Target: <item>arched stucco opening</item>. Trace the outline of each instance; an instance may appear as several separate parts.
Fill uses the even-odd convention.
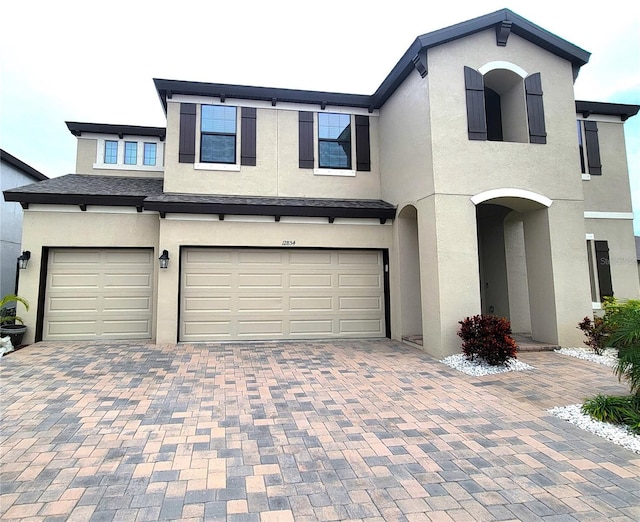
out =
[[[412,205],[406,205],[398,214],[399,252],[400,250],[399,267],[401,294],[401,317],[402,339],[422,345],[422,313],[420,267],[420,259],[418,231],[417,208]]]
[[[557,343],[558,329],[556,317],[548,209],[553,204],[551,200],[539,194],[518,189],[499,189],[478,194],[470,199],[476,206],[481,306],[483,313],[503,316],[510,319],[514,333],[529,335],[536,340]]]

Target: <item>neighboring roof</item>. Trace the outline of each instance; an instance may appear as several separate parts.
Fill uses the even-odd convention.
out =
[[[125,135],[134,136],[147,136],[158,137],[164,141],[166,134],[166,128],[162,127],[108,124],[94,123],[72,122],[67,121],[66,124],[70,132],[76,136],[80,136],[84,133],[115,134],[121,138]]]
[[[362,218],[374,218],[384,222],[395,217],[395,206],[380,200],[320,199],[264,197],[251,197],[183,194],[163,194],[163,180],[159,178],[142,178],[71,174],[4,191],[5,201],[20,202],[25,209],[31,204],[54,204],[77,205],[84,209],[89,205],[114,206],[135,206],[139,211],[146,210],[157,211],[163,216],[167,213],[193,213],[227,215],[265,215],[274,216],[278,219],[283,216],[327,217],[331,221],[337,217]]]
[[[640,109],[639,105],[600,102],[580,101],[576,100],[576,112],[582,113],[585,118],[592,114],[619,116],[622,121],[626,121],[629,117],[635,116],[638,113]]]
[[[580,67],[588,62],[590,53],[532,23],[508,9],[504,9],[429,33],[417,37],[373,95],[346,94],[224,84],[218,84],[160,79],[153,79],[165,113],[168,100],[175,94],[195,95],[268,101],[275,105],[278,101],[338,106],[361,107],[371,110],[379,109],[413,70],[415,61],[430,48],[488,29],[494,28],[503,35],[511,32],[572,63],[576,75]]]
[[[28,176],[38,181],[50,179],[48,177],[32,167],[0,148],[0,160],[7,163],[11,165],[15,168],[21,171]]]
[[[163,182],[162,178],[141,178],[112,176],[101,176],[74,174],[70,174],[37,183],[11,189],[4,191],[5,200],[19,202],[26,208],[31,203],[54,204],[126,206],[134,206],[141,209],[144,200],[147,196],[162,194]]]

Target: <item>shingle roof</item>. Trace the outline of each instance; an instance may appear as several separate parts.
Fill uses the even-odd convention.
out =
[[[131,136],[146,136],[157,137],[164,141],[166,134],[166,128],[162,127],[157,127],[129,125],[94,123],[76,122],[67,121],[66,124],[70,132],[76,136],[80,136],[84,133],[115,134],[122,137],[126,135]]]
[[[140,210],[158,211],[162,215],[169,213],[188,213],[252,215],[288,216],[326,217],[331,220],[336,217],[369,218],[379,219],[383,222],[395,218],[395,206],[382,200],[260,197],[178,194],[163,194],[163,179],[70,174],[64,176],[4,191],[5,200],[19,202],[25,207],[32,203],[49,204],[119,206],[134,206]]]

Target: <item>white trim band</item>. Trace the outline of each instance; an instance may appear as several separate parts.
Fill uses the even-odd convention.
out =
[[[550,207],[552,203],[552,200],[537,193],[521,189],[511,188],[503,188],[501,189],[494,189],[480,193],[470,198],[473,204],[477,205],[489,200],[501,198],[519,198],[534,201],[546,207]]]
[[[634,216],[632,212],[612,212],[590,211],[584,211],[584,219],[610,219],[633,220]]]

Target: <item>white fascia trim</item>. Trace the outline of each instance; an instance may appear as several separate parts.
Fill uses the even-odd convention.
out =
[[[595,240],[595,235],[592,233],[586,233],[586,240]]]
[[[328,105],[323,112],[318,104],[293,103],[289,102],[276,102],[276,106],[272,106],[270,101],[237,99],[225,99],[224,103],[221,102],[219,97],[191,96],[174,94],[170,100],[167,100],[168,103],[186,103],[226,105],[240,107],[253,107],[261,109],[322,112],[374,116],[379,116],[379,110],[375,110],[369,114],[368,108],[345,107]]]
[[[486,201],[499,198],[517,198],[529,200],[537,202],[547,207],[550,207],[553,201],[546,197],[534,192],[526,190],[513,188],[504,188],[500,189],[495,189],[483,192],[470,198],[473,204],[477,205]]]
[[[315,176],[316,175],[329,176],[337,176],[356,177],[356,170],[329,169],[323,168],[314,168],[313,172]]]
[[[598,122],[623,124],[624,123],[619,116],[605,115],[595,114],[589,115],[586,119],[581,113],[577,113],[576,116],[577,120],[588,121],[594,121]]]
[[[493,61],[485,64],[477,70],[483,75],[490,71],[498,69],[504,69],[509,70],[517,74],[523,78],[527,78],[528,74],[525,70],[518,66],[510,62],[504,61]]]
[[[612,212],[590,211],[585,211],[583,216],[587,219],[612,219],[629,220],[633,220],[634,216],[632,212]]]
[[[193,167],[195,171],[196,170],[217,171],[235,171],[239,172],[241,169],[239,164],[232,164],[210,163],[195,163]]]

